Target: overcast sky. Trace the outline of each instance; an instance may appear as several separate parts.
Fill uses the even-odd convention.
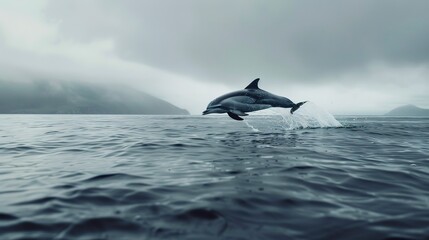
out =
[[[357,0],[353,1],[335,0],[326,1],[248,0],[162,0],[141,1],[137,0],[0,0],[0,78],[15,81],[42,79],[61,81],[72,81],[95,82],[105,84],[122,83],[166,100],[195,114],[200,114],[212,99],[224,93],[242,88],[255,78],[261,77],[260,87],[268,91],[288,97],[295,102],[309,100],[335,114],[372,114],[383,113],[397,106],[411,103],[429,109],[429,0]]]

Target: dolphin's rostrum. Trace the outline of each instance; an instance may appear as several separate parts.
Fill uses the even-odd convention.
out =
[[[210,102],[207,108],[203,113],[203,115],[214,113],[227,113],[232,118],[236,120],[244,120],[239,116],[247,116],[246,112],[251,112],[266,109],[272,107],[292,108],[290,109],[291,114],[307,101],[296,103],[294,103],[286,97],[278,96],[263,90],[258,87],[259,77],[250,83],[245,89],[228,93],[217,98]]]

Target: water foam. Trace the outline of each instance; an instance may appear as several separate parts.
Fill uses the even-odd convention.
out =
[[[259,129],[256,128],[252,125],[245,119],[243,121],[248,127],[252,129],[252,131],[257,132],[259,132]]]
[[[285,130],[289,130],[311,128],[321,128],[342,127],[342,124],[336,120],[334,116],[322,108],[311,102],[308,102],[302,106],[293,114],[290,113],[290,109],[278,108],[272,108],[256,112],[254,115],[260,115],[257,117],[259,120],[262,116],[264,121],[271,122],[270,126],[275,128],[277,124],[277,126]],[[243,122],[254,131],[261,131],[259,130],[265,126],[260,126],[260,121],[253,121],[257,119],[254,119]],[[263,124],[266,126],[269,124]]]

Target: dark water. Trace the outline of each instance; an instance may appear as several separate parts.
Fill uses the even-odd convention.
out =
[[[247,123],[260,131],[253,130],[243,122],[234,121],[225,116],[211,117],[140,116],[0,115],[0,239],[429,239],[429,118],[338,117],[344,128],[325,128],[287,129],[281,121],[258,116],[249,118]]]

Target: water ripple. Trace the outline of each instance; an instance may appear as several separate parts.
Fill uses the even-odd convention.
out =
[[[172,116],[20,116],[11,121],[12,116],[5,115],[0,123],[0,239],[425,239],[429,234],[427,226],[429,222],[429,144],[429,118],[341,117],[342,128],[315,128],[308,119],[304,119],[307,127],[297,123],[298,119],[261,116],[247,117],[247,123],[233,121],[223,116],[206,117],[194,116],[180,117]],[[286,125],[292,121],[298,128]]]

